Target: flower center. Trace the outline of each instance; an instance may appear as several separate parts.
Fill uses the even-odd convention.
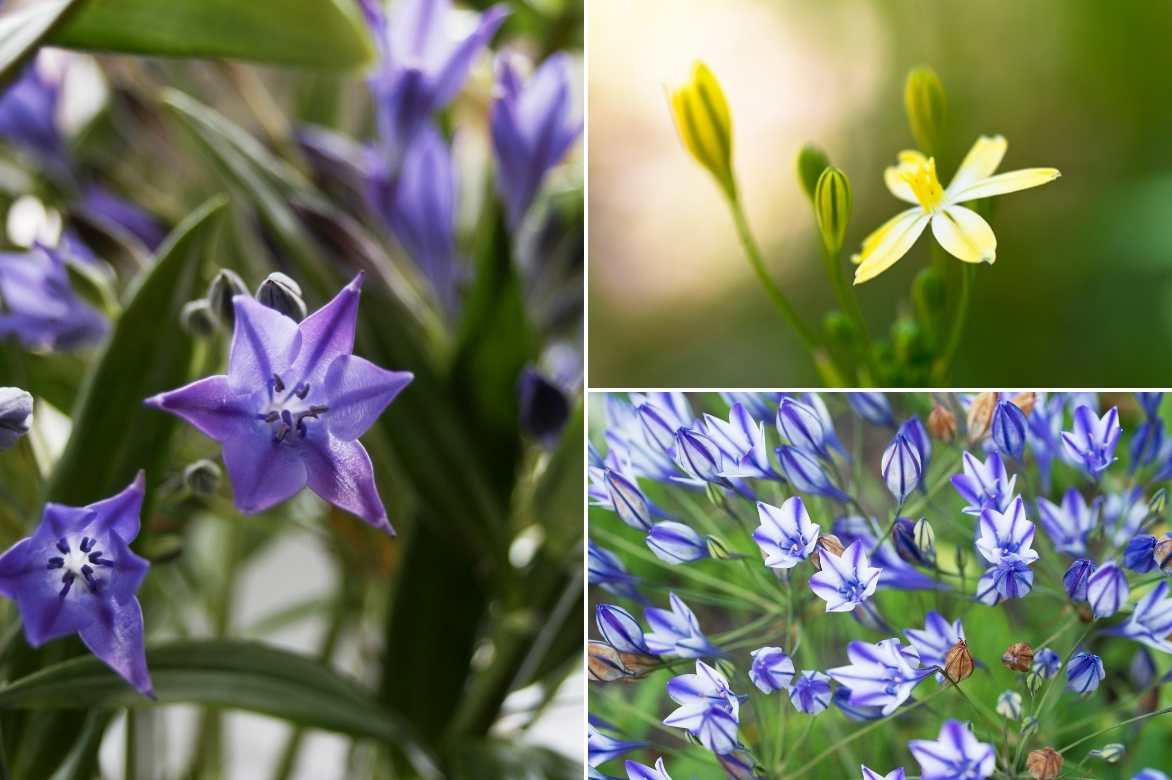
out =
[[[937,176],[934,158],[930,158],[907,169],[902,175],[905,181],[909,184],[921,206],[926,212],[932,212],[943,202],[943,190]]]
[[[273,374],[268,386],[270,402],[265,412],[258,413],[257,417],[270,425],[274,442],[283,442],[289,439],[291,434],[298,438],[305,438],[308,432],[306,421],[317,419],[329,409],[326,405],[305,403],[311,386],[303,381],[290,389],[278,374]]]
[[[861,601],[865,587],[863,583],[857,579],[843,581],[842,585],[838,588],[838,592],[848,601]]]
[[[55,549],[62,554],[48,557],[46,568],[50,570],[62,569],[62,587],[58,596],[63,599],[67,596],[78,577],[82,579],[90,592],[96,594],[109,581],[95,576],[96,567],[113,567],[114,561],[103,557],[102,551],[96,548],[97,540],[85,535],[74,548],[64,536],[57,541]]]

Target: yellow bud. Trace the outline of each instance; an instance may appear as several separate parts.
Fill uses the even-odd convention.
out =
[[[684,146],[694,159],[711,173],[729,198],[736,198],[736,186],[732,166],[732,127],[730,111],[722,89],[711,70],[703,63],[697,61],[693,67],[690,79],[682,86],[670,92],[669,99],[674,122]]]
[[[843,245],[851,210],[851,192],[849,182],[846,176],[839,168],[827,167],[818,178],[814,198],[814,204],[817,221],[825,247],[830,255],[837,255]]]
[[[939,154],[940,134],[946,119],[946,100],[943,86],[936,72],[929,67],[918,67],[909,72],[905,85],[904,100],[910,128],[920,150],[930,157]]]

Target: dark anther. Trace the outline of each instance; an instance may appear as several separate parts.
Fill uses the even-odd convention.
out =
[[[274,422],[280,418],[280,414],[275,411],[271,411],[266,414],[258,414],[257,417],[266,423],[270,423]]]
[[[93,582],[93,568],[87,564],[82,566],[81,571],[87,582]]]
[[[69,591],[75,578],[74,572],[68,570],[62,578],[63,586],[59,593],[59,598],[65,598]]]
[[[275,391],[279,393],[284,391],[285,386],[280,376],[274,373],[272,379]]]
[[[285,409],[281,411],[281,419],[285,426],[291,428],[294,426],[294,423],[292,415],[290,411]]]
[[[89,553],[93,548],[96,543],[96,539],[88,537],[83,537],[81,541],[80,548],[83,553]]]
[[[52,557],[48,559],[47,568],[52,569],[62,568],[64,565],[64,559],[60,557]]]
[[[304,400],[307,395],[310,389],[308,383],[303,382],[297,386],[294,390],[294,394],[300,399]]]
[[[102,551],[95,551],[89,555],[88,560],[92,563],[103,566],[113,566],[113,561],[102,558]]]
[[[69,546],[65,539],[66,538],[60,538],[56,544],[56,548],[63,554],[68,554],[70,551]]]

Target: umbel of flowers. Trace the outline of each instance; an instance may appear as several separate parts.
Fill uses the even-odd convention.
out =
[[[591,444],[589,573],[598,637],[589,643],[592,778],[731,777],[994,778],[1090,776],[1159,779],[1172,729],[1172,707],[1160,704],[1159,693],[1172,679],[1172,536],[1166,517],[1165,482],[1172,477],[1172,444],[1165,442],[1160,394],[1112,397],[1024,392],[939,395],[725,393],[718,398],[668,393],[611,394],[600,400]]]

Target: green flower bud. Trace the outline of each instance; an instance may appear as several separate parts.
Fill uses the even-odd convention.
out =
[[[736,185],[732,165],[732,125],[730,111],[721,86],[709,68],[703,62],[695,62],[689,81],[669,93],[670,107],[676,128],[686,149],[697,162],[711,173],[729,198],[736,199]]]
[[[905,85],[904,100],[910,128],[920,150],[930,157],[938,156],[942,130],[946,120],[947,109],[944,88],[936,72],[928,67],[918,67],[909,72]]]
[[[1044,678],[1037,672],[1032,670],[1026,674],[1025,681],[1027,691],[1031,697],[1035,696],[1044,684]]]
[[[1164,513],[1167,500],[1167,492],[1166,488],[1160,487],[1153,495],[1149,503],[1149,511],[1151,515],[1160,516]]]
[[[915,523],[913,531],[914,539],[917,548],[924,559],[934,563],[936,559],[936,552],[934,531],[931,525],[925,518],[922,518]]]
[[[217,326],[216,319],[206,298],[185,303],[181,311],[180,318],[181,327],[188,333],[199,338],[207,338],[215,333]]]
[[[706,496],[713,505],[719,507],[724,506],[725,500],[723,489],[719,486],[711,482],[705,482],[705,488]]]
[[[894,323],[891,329],[891,338],[897,359],[901,364],[906,365],[913,363],[922,350],[923,342],[923,335],[922,330],[917,322],[911,319],[901,318]]]
[[[184,472],[184,484],[193,495],[200,497],[208,497],[214,495],[218,490],[222,477],[221,469],[214,461],[203,459],[187,466]]]
[[[851,211],[852,200],[849,182],[845,174],[839,168],[829,167],[822,172],[817,181],[814,197],[815,212],[822,239],[828,253],[835,257],[840,251],[843,245]]]
[[[218,323],[227,330],[232,330],[234,326],[234,311],[233,298],[237,295],[250,295],[249,290],[239,275],[233,271],[226,269],[221,269],[211,283],[208,290],[207,297],[211,310]]]
[[[1021,732],[1023,739],[1029,737],[1038,731],[1040,724],[1038,717],[1028,716],[1022,719],[1022,727]]]
[[[741,558],[742,556],[730,550],[722,539],[713,535],[708,535],[706,539],[707,548],[710,556],[714,559],[719,560],[733,560]]]
[[[726,658],[721,658],[716,660],[715,666],[724,676],[730,680],[734,679],[738,674],[738,668],[732,661]]]
[[[268,275],[258,288],[256,294],[256,298],[260,303],[285,315],[298,322],[304,319],[307,313],[307,308],[302,296],[301,288],[291,277],[279,272],[275,272]]]
[[[797,169],[799,181],[803,190],[809,199],[813,202],[819,177],[831,165],[828,156],[821,148],[811,144],[806,144],[799,153],[797,160]]]
[[[930,319],[942,311],[946,303],[946,292],[943,274],[936,268],[929,267],[920,271],[914,279],[912,289],[912,296],[917,315],[924,319]]]

